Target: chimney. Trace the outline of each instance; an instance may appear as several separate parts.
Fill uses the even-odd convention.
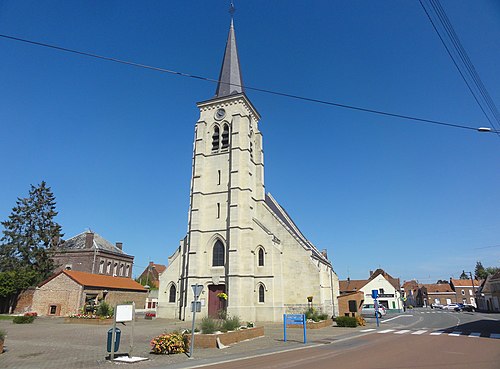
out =
[[[122,250],[123,244],[122,242],[116,242],[116,247],[120,250]]]
[[[85,248],[87,248],[89,249],[93,247],[94,235],[95,234],[91,232],[87,232],[86,234],[85,241]]]
[[[327,251],[328,250],[324,249],[321,251],[321,255],[322,254],[324,258],[328,260]]]
[[[349,278],[348,276],[347,281],[350,282],[350,277]]]
[[[373,275],[373,271],[371,270],[369,271],[370,277]]]

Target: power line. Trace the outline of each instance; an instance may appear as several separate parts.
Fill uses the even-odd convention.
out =
[[[497,130],[488,128],[467,126],[463,124],[453,123],[423,118],[407,115],[372,109],[357,106],[338,103],[330,101],[312,98],[260,88],[248,86],[243,86],[232,83],[227,83],[234,86],[243,87],[246,89],[269,94],[279,96],[326,105],[370,113],[385,116],[387,116],[424,123],[476,131],[483,132],[491,132],[499,134]],[[117,63],[151,70],[159,72],[167,73],[189,78],[197,79],[214,83],[225,83],[219,80],[177,71],[124,60],[58,46],[26,39],[16,37],[3,34],[0,34],[0,37],[11,40],[26,43],[33,45],[50,48],[56,50]]]
[[[498,135],[496,128],[480,102],[476,94],[473,90],[467,79],[453,56],[451,51],[444,39],[441,35],[434,21],[421,0],[419,0],[420,4],[427,16],[432,25],[434,30],[438,36],[446,50],[448,54],[452,60],[456,68],[481,110],[488,121],[493,130]],[[435,7],[433,2],[430,0],[430,4],[438,15],[438,18],[445,29],[448,33],[449,37],[459,44],[458,38],[454,39],[451,35],[452,32],[448,30],[447,26],[444,23],[442,13],[444,13],[444,9],[437,10],[437,7]],[[467,63],[462,59],[463,63],[467,65]],[[450,24],[448,19],[448,24]],[[478,87],[479,91],[481,89]],[[469,71],[471,74],[473,73]]]

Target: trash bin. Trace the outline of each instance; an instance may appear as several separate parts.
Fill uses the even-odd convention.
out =
[[[119,348],[120,343],[121,331],[119,328],[116,328],[115,339],[114,352],[117,352]],[[107,343],[107,352],[111,352],[111,351],[113,328],[112,328],[108,330]]]

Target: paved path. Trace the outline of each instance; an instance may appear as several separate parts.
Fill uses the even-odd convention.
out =
[[[301,329],[289,329],[287,333],[288,342],[284,342],[282,324],[276,323],[256,323],[265,327],[265,337],[238,343],[222,350],[214,349],[196,349],[192,360],[183,354],[171,355],[154,355],[149,353],[150,349],[149,342],[153,337],[163,333],[190,327],[191,323],[160,319],[152,320],[138,319],[135,325],[133,356],[149,357],[150,361],[134,364],[115,364],[105,360],[107,332],[111,326],[100,326],[81,324],[66,324],[62,318],[49,318],[39,317],[33,324],[16,325],[4,320],[0,321],[0,328],[7,330],[8,334],[5,344],[6,352],[0,355],[0,368],[66,368],[91,368],[112,367],[116,365],[125,365],[130,368],[173,367],[184,367],[219,360],[236,358],[248,355],[303,347]],[[360,334],[361,328],[342,328],[330,326],[322,329],[308,330],[308,346],[326,344],[350,336]],[[127,352],[130,344],[131,324],[126,326],[119,326],[122,331],[122,340],[119,352]]]

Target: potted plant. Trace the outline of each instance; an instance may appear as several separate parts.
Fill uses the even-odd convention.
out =
[[[2,329],[0,329],[0,354],[3,353],[5,337],[6,337],[6,331]]]

